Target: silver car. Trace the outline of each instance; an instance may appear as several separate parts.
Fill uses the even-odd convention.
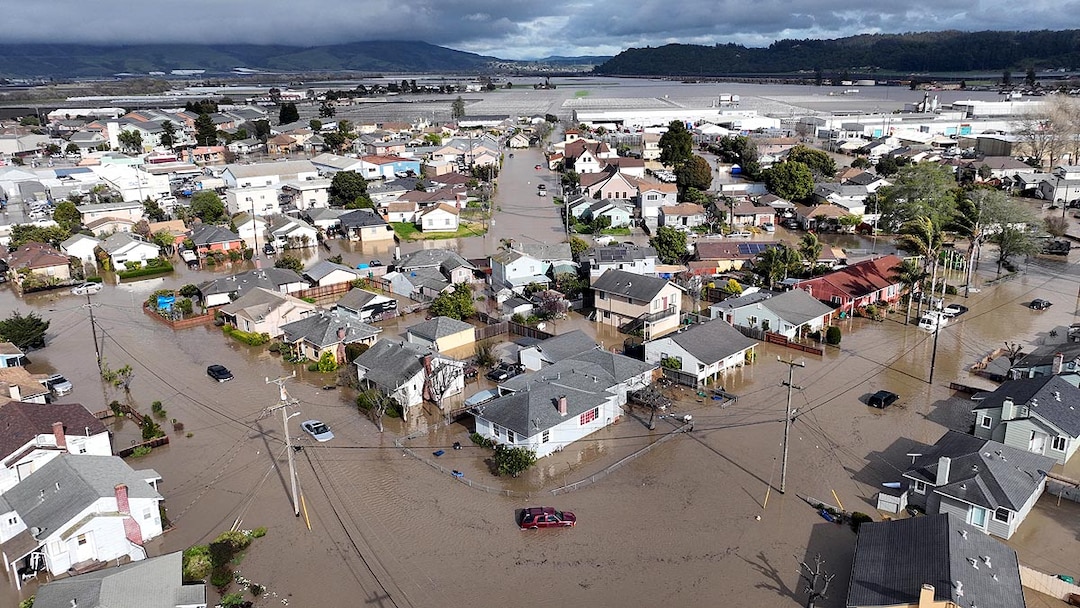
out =
[[[87,282],[74,287],[70,292],[74,295],[84,295],[95,294],[101,291],[103,288],[101,283]]]
[[[319,442],[327,442],[335,437],[326,424],[318,420],[308,420],[301,423],[301,428]]]

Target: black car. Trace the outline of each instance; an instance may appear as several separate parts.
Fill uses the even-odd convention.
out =
[[[377,259],[373,259],[369,261],[368,265],[371,267],[379,267],[383,266],[383,262]]]
[[[220,382],[224,382],[233,379],[233,374],[225,366],[215,364],[208,366],[207,373],[210,377]]]
[[[1053,303],[1044,299],[1038,298],[1030,301],[1029,308],[1036,310],[1045,310],[1051,307]]]
[[[500,363],[490,370],[485,376],[490,380],[496,382],[502,382],[522,373],[523,367],[516,364],[512,364]]]
[[[880,390],[869,397],[867,404],[872,407],[883,409],[897,401],[899,397],[897,394],[886,390]]]
[[[276,249],[273,244],[268,242],[264,245],[263,250],[265,255],[272,255],[276,253]]]

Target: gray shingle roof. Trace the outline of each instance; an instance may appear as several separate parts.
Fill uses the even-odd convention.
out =
[[[354,315],[334,310],[330,311],[320,310],[293,322],[279,326],[286,340],[292,342],[303,340],[321,349],[325,347],[340,343],[347,344],[369,340],[381,332],[381,328],[375,327],[359,321]],[[339,334],[344,330],[344,338]]]
[[[599,348],[594,339],[590,337],[581,330],[575,330],[570,332],[554,336],[540,342],[536,346],[546,360],[556,362]]]
[[[295,175],[299,173],[313,173],[317,171],[315,166],[309,160],[300,160],[296,161],[287,161],[258,163],[245,165],[235,164],[228,165],[226,169],[236,178],[244,178],[280,175]]]
[[[673,334],[669,334],[660,339],[670,339],[696,358],[702,363],[711,364],[756,345],[756,341],[745,336],[722,319],[715,319],[702,324],[697,324]]]
[[[338,220],[343,228],[347,229],[371,226],[389,225],[384,219],[369,209],[357,209],[338,216]]]
[[[451,318],[442,316],[438,316],[406,328],[407,332],[422,339],[432,341],[462,332],[475,329],[471,324]]]
[[[934,600],[950,601],[958,605],[985,608],[1024,608],[1025,604],[1019,574],[1017,558],[1013,550],[976,528],[946,513],[892,521],[863,524],[859,530],[846,605],[863,607],[917,604],[922,584],[929,584],[935,588]],[[977,570],[970,560],[975,560]]]
[[[512,248],[538,260],[548,262],[558,260],[572,260],[573,256],[569,243],[542,244],[540,243],[515,243]]]
[[[1057,375],[1044,376],[1007,381],[976,406],[974,410],[1001,409],[1006,398],[1011,398],[1016,406],[1027,406],[1029,416],[1041,418],[1074,437],[1080,437],[1080,390]]]
[[[137,472],[132,469],[118,456],[77,455],[62,454],[53,459],[1,496],[22,518],[28,528],[40,528],[41,532],[35,536],[40,539],[55,533],[100,498],[114,496],[116,484],[127,484],[129,498],[149,498],[162,499],[161,495]]]
[[[445,266],[450,269],[461,267],[474,268],[470,263],[454,251],[443,249],[426,249],[404,255],[396,265],[397,269],[403,271],[425,268],[441,268]]]
[[[587,260],[593,264],[616,263],[629,263],[651,257],[656,258],[657,254],[654,248],[627,244],[618,244],[605,246],[594,246],[578,256],[580,261]]]
[[[293,307],[297,306],[309,309],[314,309],[314,305],[284,293],[264,288],[254,288],[247,291],[244,295],[221,307],[221,311],[226,314],[233,315],[243,313],[255,321],[261,321],[272,311],[280,306],[287,305]]]
[[[734,297],[730,297],[710,306],[710,309],[721,311],[731,311],[746,306],[761,302],[777,295],[775,291],[759,290],[751,293]]]
[[[907,477],[935,485],[941,456],[951,458],[947,483],[934,489],[938,493],[990,509],[1004,507],[1015,512],[1020,509],[1040,486],[1044,475],[1040,471],[1049,471],[1055,463],[1054,459],[1015,448],[996,442],[949,430],[903,474]]]
[[[350,267],[325,260],[321,260],[311,267],[305,270],[303,275],[309,279],[316,282],[337,270],[343,271],[352,274],[356,278],[361,278],[365,275]]]
[[[606,390],[607,385],[600,383],[595,385],[587,374],[576,374],[572,371],[558,376],[545,369],[546,379],[540,380],[541,376],[537,375],[535,380],[517,392],[498,398],[483,405],[481,417],[526,437],[532,436],[577,416],[603,403],[613,395]],[[567,402],[567,414],[564,418],[558,411],[558,398],[565,395]]]
[[[224,293],[236,293],[239,297],[256,287],[260,287],[274,291],[280,291],[281,286],[296,283],[306,284],[303,278],[293,270],[273,267],[248,271],[225,277],[215,279],[199,284],[198,288],[203,297],[210,295]]]
[[[795,289],[770,298],[763,302],[762,306],[770,310],[780,318],[789,323],[797,326],[808,321],[819,318],[831,312],[832,308],[816,299],[804,290]]]
[[[123,565],[50,582],[40,587],[35,596],[34,605],[40,608],[70,608],[76,600],[79,608],[176,608],[176,606],[205,604],[205,584],[182,585],[182,552],[175,552]]]
[[[366,351],[357,357],[354,362],[357,367],[365,370],[363,377],[386,390],[393,390],[399,387],[422,370],[422,357],[434,353],[431,349],[415,344],[385,338],[379,340]]]
[[[200,223],[192,226],[190,233],[190,238],[196,245],[205,246],[215,243],[234,242],[240,240],[240,236],[233,232],[226,227]]]
[[[668,285],[668,280],[617,270],[608,270],[595,281],[593,290],[620,295],[639,302],[649,302]]]

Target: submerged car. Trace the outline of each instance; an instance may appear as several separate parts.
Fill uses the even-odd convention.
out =
[[[73,389],[73,384],[61,374],[52,374],[40,382],[56,396],[62,396],[70,393]]]
[[[318,420],[308,420],[301,423],[301,428],[319,442],[324,442],[329,441],[335,437],[329,427],[324,423]]]
[[[218,364],[214,364],[207,367],[207,374],[212,378],[220,382],[224,382],[233,379],[233,375],[230,370],[223,366]]]
[[[522,373],[523,367],[516,364],[510,364],[500,363],[489,371],[486,375],[489,380],[496,382],[502,382]]]
[[[554,527],[572,527],[576,525],[576,517],[574,513],[567,511],[559,511],[552,507],[531,507],[522,510],[521,518],[518,525],[522,529],[534,529]]]
[[[898,394],[885,390],[880,390],[869,397],[867,404],[872,407],[883,409],[896,402],[899,398]]]
[[[958,304],[950,304],[941,311],[945,316],[951,318],[959,316],[965,313],[969,310],[966,306]]]
[[[102,284],[93,282],[85,282],[71,289],[71,293],[74,295],[84,295],[95,294],[99,292],[103,289]]]
[[[1051,307],[1053,303],[1044,299],[1038,298],[1030,301],[1029,308],[1036,310],[1045,310]]]

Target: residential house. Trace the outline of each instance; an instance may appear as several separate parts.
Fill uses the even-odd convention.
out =
[[[351,171],[357,173],[361,173],[362,163],[360,159],[355,157],[342,156],[328,153],[322,153],[312,158],[310,162],[315,166],[320,173],[324,175],[332,175],[338,172],[345,171]]]
[[[445,249],[426,249],[416,251],[402,257],[394,267],[399,271],[407,273],[422,269],[437,269],[447,281],[452,284],[471,283],[475,281],[476,267],[453,251]]]
[[[416,185],[421,182],[420,178],[412,177],[406,177],[369,184],[368,185],[367,193],[376,206],[381,208],[395,201],[408,192],[416,189]]]
[[[397,299],[362,289],[355,288],[350,290],[334,304],[333,309],[354,315],[364,322],[375,322],[381,320],[384,315],[396,315],[397,307]]]
[[[456,186],[442,187],[429,190],[410,190],[398,197],[396,202],[414,202],[420,211],[425,209],[443,204],[459,209],[464,208],[467,202],[467,191],[464,187]]]
[[[149,235],[157,235],[164,231],[170,236],[174,247],[180,246],[187,237],[188,233],[188,229],[183,220],[168,220],[160,222],[150,222],[148,225]]]
[[[60,243],[60,250],[65,256],[78,258],[84,264],[92,264],[96,265],[95,249],[101,244],[101,240],[79,233],[78,233]]]
[[[752,227],[759,227],[767,223],[775,223],[775,208],[765,205],[760,206],[748,201],[735,203],[731,210],[731,223],[733,226]]]
[[[454,232],[458,231],[459,217],[458,209],[454,206],[443,203],[429,207],[420,212],[416,217],[416,222],[420,227],[423,232]]]
[[[1060,333],[1068,332],[1069,341],[1060,343],[1052,343],[1039,345],[1029,352],[1021,352],[1021,357],[1010,365],[1008,377],[1013,379],[1038,377],[1050,375],[1061,375],[1066,377],[1071,384],[1080,383],[1080,342],[1073,341],[1077,336],[1076,330],[1069,328]]]
[[[285,216],[278,216],[274,221],[269,230],[272,241],[278,249],[293,249],[312,248],[318,246],[318,232],[314,227],[301,220]]]
[[[389,283],[389,289],[391,293],[418,301],[430,301],[442,293],[452,291],[455,285],[444,275],[440,269],[427,267],[406,271],[395,271],[387,272],[383,277],[385,281]]]
[[[254,186],[239,188],[231,188],[225,192],[224,202],[227,212],[231,215],[243,212],[265,217],[280,214],[281,212],[280,190],[278,184],[266,186]]]
[[[90,203],[77,206],[83,224],[88,225],[96,220],[104,218],[116,218],[125,219],[135,223],[143,219],[144,208],[141,199],[133,202]]]
[[[506,287],[519,294],[531,283],[548,286],[557,270],[562,269],[572,272],[572,252],[568,243],[549,244],[535,244],[512,242],[508,247],[490,257],[491,271],[491,285],[496,290]]]
[[[267,231],[269,224],[268,218],[264,216],[253,215],[246,212],[241,212],[232,218],[231,224],[235,227],[236,233],[249,247],[255,248],[259,241],[268,242]]]
[[[610,157],[606,159],[605,170],[610,170],[635,178],[644,178],[646,169],[644,161],[642,159],[627,157]]]
[[[419,216],[420,208],[416,201],[395,201],[387,203],[383,207],[386,218],[391,224],[396,223],[414,223]],[[429,210],[436,209],[437,207],[430,207]]]
[[[860,186],[865,188],[867,195],[876,193],[881,188],[892,184],[886,178],[867,171],[860,171],[860,172],[845,179],[839,179],[842,185]]]
[[[360,158],[361,163],[360,174],[368,180],[391,180],[398,176],[417,175],[421,173],[419,160],[390,155],[367,155]]]
[[[824,204],[810,206],[801,204],[795,204],[795,218],[803,230],[812,230],[825,231],[838,229],[840,225],[840,219],[849,214],[847,209],[838,205]]]
[[[331,179],[310,180],[285,182],[281,186],[282,197],[288,197],[293,209],[301,211],[317,208],[327,208],[329,204],[329,190],[332,183]]]
[[[206,608],[206,584],[201,582],[186,584],[183,579],[183,553],[178,551],[136,562],[48,582],[37,589],[34,596],[34,605],[40,608],[158,608]],[[152,588],[152,595],[147,592]]]
[[[45,407],[38,403],[0,399],[0,425],[4,429],[0,434],[0,494],[6,492],[54,458],[65,453],[109,456],[113,453],[109,431],[98,418],[80,404],[51,404]]]
[[[476,433],[498,444],[529,449],[540,458],[560,450],[620,420],[628,393],[649,385],[655,365],[599,349],[592,348],[560,360],[533,372],[511,378],[500,385],[500,396],[473,410]]]
[[[638,197],[639,191],[637,179],[632,176],[615,171],[606,171],[581,175],[580,187],[583,195],[590,198],[601,199],[617,199],[632,201]]]
[[[639,209],[639,216],[652,225],[658,221],[660,207],[671,206],[678,204],[678,189],[676,184],[644,179],[637,179],[637,194],[635,201]]]
[[[780,245],[780,241],[743,241],[724,239],[698,239],[695,244],[695,257],[697,261],[690,264],[696,273],[709,277],[740,269],[751,264],[763,251]]]
[[[584,209],[581,215],[581,219],[588,222],[593,222],[602,217],[607,218],[610,222],[610,227],[616,228],[621,227],[627,227],[631,225],[633,210],[629,202],[622,201],[617,199],[604,199],[594,202]]]
[[[436,352],[444,352],[473,345],[475,341],[475,328],[471,324],[448,317],[438,316],[406,328],[406,341],[429,348]]]
[[[270,268],[251,270],[229,276],[212,279],[197,285],[203,305],[208,308],[222,306],[242,296],[252,289],[259,287],[282,293],[291,294],[308,289],[311,285],[292,269]]]
[[[352,344],[373,345],[382,329],[362,322],[352,315],[335,310],[318,310],[297,320],[280,326],[283,335],[282,341],[293,345],[296,353],[304,356],[313,361],[318,361],[325,353],[330,353],[339,365],[346,363],[345,347]]]
[[[303,272],[302,276],[314,286],[324,287],[334,285],[346,284],[367,277],[367,273],[350,267],[325,260],[321,260]]]
[[[25,353],[21,349],[11,342],[0,342],[0,368],[18,367],[22,367],[26,361]]]
[[[699,226],[706,224],[708,220],[708,216],[705,208],[701,205],[690,203],[682,203],[677,205],[660,207],[658,220],[660,226],[679,228],[688,231]]]
[[[640,330],[646,342],[678,328],[681,320],[681,297],[684,290],[666,280],[618,270],[608,270],[593,283],[595,297],[595,320],[603,324],[619,327],[620,331],[627,332]]]
[[[261,152],[265,150],[265,146],[260,139],[253,137],[248,138],[231,142],[226,146],[231,153],[241,156]]]
[[[827,327],[833,315],[833,309],[816,299],[805,291],[797,289],[777,294],[772,292],[763,291],[727,299],[710,307],[711,318],[722,318],[731,325],[755,328],[780,334],[792,339]]]
[[[661,152],[659,142],[661,137],[661,133],[646,132],[642,134],[642,159],[646,161],[654,161],[659,159]]]
[[[528,371],[536,371],[542,368],[593,350],[601,348],[595,341],[581,330],[574,330],[569,332],[550,337],[534,345],[522,348],[518,353],[519,361]]]
[[[927,514],[948,513],[986,533],[1005,539],[1010,538],[1032,509],[1045,488],[1045,474],[1054,464],[1054,459],[990,440],[948,430],[933,446],[927,446],[902,475],[912,487],[905,498],[908,502],[924,509]]]
[[[582,139],[577,139],[566,144],[563,151],[565,165],[579,174],[598,173],[606,164],[605,159],[617,156],[606,143],[589,141]]]
[[[46,569],[53,577],[64,574],[70,569],[127,557],[133,560],[146,559],[144,543],[162,534],[161,504],[162,497],[155,488],[160,476],[152,470],[134,471],[120,457],[88,454],[76,455],[66,453],[57,456],[0,496],[0,556],[13,581],[21,585],[22,574]]]
[[[133,232],[135,227],[136,223],[129,219],[125,218],[104,217],[89,222],[85,224],[85,228],[90,232],[97,237],[104,237],[121,232]]]
[[[902,261],[897,255],[887,255],[853,264],[833,271],[823,276],[795,282],[795,288],[807,291],[817,299],[854,314],[855,309],[879,302],[897,302],[901,297],[903,286],[896,277],[894,270]]]
[[[697,386],[716,381],[729,369],[740,367],[751,360],[756,342],[741,333],[723,320],[716,319],[703,323],[695,324],[660,338],[645,342],[645,361],[659,365],[667,375],[672,376],[683,384]]]
[[[234,189],[267,186],[271,186],[285,182],[319,178],[319,171],[311,161],[305,160],[283,161],[250,164],[236,164],[228,165],[221,174],[228,188]]]
[[[393,227],[384,219],[369,209],[357,209],[343,214],[338,217],[338,224],[342,233],[350,240],[359,241],[365,243],[374,243],[392,241],[395,235]]]
[[[245,244],[244,240],[226,227],[212,224],[205,224],[200,222],[192,225],[190,231],[189,238],[194,244],[197,252],[201,254],[220,251],[225,252],[243,249]]]
[[[641,246],[625,243],[608,245],[595,245],[580,255],[577,261],[589,278],[590,285],[608,270],[618,270],[648,276],[656,276],[656,267],[658,258],[655,248],[648,246]]]
[[[51,391],[43,384],[48,374],[32,374],[24,366],[0,368],[0,403],[7,399],[38,404],[47,404],[51,397]]]
[[[1051,457],[1059,464],[1065,464],[1076,452],[1080,444],[1080,407],[1080,389],[1057,374],[1006,381],[972,409],[976,419],[974,430],[975,437],[993,440],[1017,449]]]
[[[132,233],[120,232],[106,238],[100,245],[101,249],[108,255],[113,269],[119,270],[129,266],[134,267],[143,267],[148,260],[156,259],[161,256],[160,246],[146,241],[141,237]]]
[[[354,360],[361,385],[393,398],[404,410],[404,419],[408,419],[411,410],[426,400],[439,401],[443,398],[460,393],[464,387],[464,362],[440,355],[429,348],[417,344],[384,338],[379,340],[370,348]]]
[[[859,528],[845,606],[849,608],[940,608],[976,606],[980,608],[1026,608],[1017,555],[1014,550],[954,516],[943,513],[898,520],[862,523]]]
[[[522,149],[530,147],[530,142],[528,136],[521,132],[518,132],[511,136],[507,141],[507,147],[513,149]]]
[[[853,183],[850,181],[844,184],[836,183],[820,183],[815,185],[813,197],[816,205],[834,205],[843,209],[847,215],[853,215],[862,216],[866,214],[866,201],[870,192],[867,186]]]
[[[237,299],[222,306],[219,310],[225,323],[245,332],[256,334],[266,334],[275,340],[282,335],[281,326],[296,321],[315,312],[315,305],[287,294],[260,287],[256,287],[249,290]]]
[[[28,289],[48,284],[60,283],[70,280],[71,276],[68,257],[57,251],[50,245],[36,242],[27,242],[20,246],[15,251],[8,254],[7,261],[10,276],[15,283],[21,287],[29,281]]]
[[[213,165],[224,164],[226,161],[226,154],[227,150],[226,146],[197,146],[191,149],[189,153],[189,158],[190,162],[200,165]]]
[[[1080,200],[1080,165],[1065,165],[1055,167],[1049,175],[1040,180],[1036,194],[1039,198],[1056,203],[1065,203]]]
[[[305,210],[301,215],[312,225],[317,229],[321,231],[329,237],[336,233],[340,233],[340,216],[351,212],[350,210],[315,207]]]

